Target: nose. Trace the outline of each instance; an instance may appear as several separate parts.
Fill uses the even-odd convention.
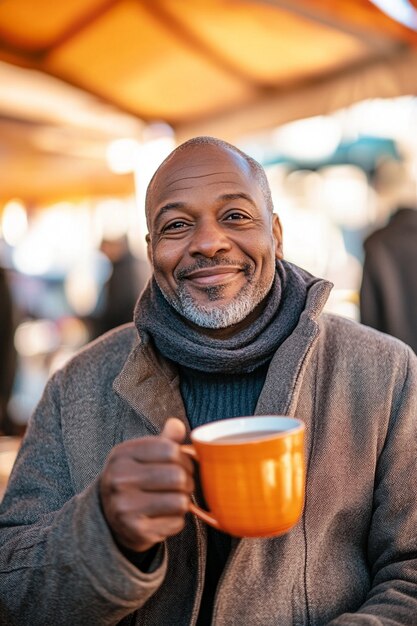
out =
[[[192,256],[200,255],[211,258],[222,252],[227,252],[231,249],[232,245],[227,236],[227,234],[219,223],[215,220],[204,220],[195,226],[189,247],[189,254]]]

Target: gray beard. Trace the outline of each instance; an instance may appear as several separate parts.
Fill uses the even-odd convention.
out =
[[[210,306],[198,305],[187,290],[184,281],[180,281],[175,298],[166,294],[160,284],[161,292],[170,305],[181,315],[194,324],[203,328],[216,329],[225,328],[237,324],[247,317],[266,296],[270,291],[274,278],[273,274],[269,282],[253,282],[249,280],[246,284],[230,302],[217,306]],[[210,301],[214,302],[222,297],[224,286],[206,287],[205,291]]]

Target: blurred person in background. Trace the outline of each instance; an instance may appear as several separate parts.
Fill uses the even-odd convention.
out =
[[[372,233],[364,242],[365,255],[360,293],[360,318],[362,323],[401,339],[417,352],[417,196],[415,180],[407,172],[406,165],[390,163],[381,168],[378,177],[380,190],[387,188],[389,201],[394,206],[387,224]]]
[[[414,478],[417,473],[417,358],[406,344],[352,321],[323,312],[332,285],[283,259],[282,233],[264,171],[258,163],[228,143],[210,138],[196,138],[177,148],[160,166],[149,185],[146,200],[148,252],[154,274],[136,305],[134,324],[126,325],[93,342],[52,377],[30,423],[0,508],[0,623],[23,625],[195,625],[322,626],[415,624],[417,612],[417,503]],[[306,425],[307,489],[303,517],[291,531],[279,537],[239,539],[213,529],[188,513],[191,496],[200,501],[191,463],[180,447],[193,427],[219,419],[254,414],[296,415]]]
[[[15,434],[15,427],[8,413],[8,405],[12,390],[16,369],[16,351],[14,345],[14,333],[15,329],[14,318],[14,311],[12,295],[5,269],[0,266],[0,434],[11,435]]]
[[[417,212],[415,207],[400,207],[390,219],[388,224],[368,237],[364,244],[365,256],[360,294],[360,314],[361,322],[378,330],[394,336],[405,342],[417,353]]]
[[[92,314],[86,322],[89,329],[91,338],[95,338],[111,329],[128,322],[132,322],[134,306],[150,275],[150,269],[148,263],[135,257],[130,251],[127,237],[123,236],[116,239],[103,239],[100,246],[100,250],[109,260],[111,264],[111,273],[103,288],[98,307],[96,312]]]

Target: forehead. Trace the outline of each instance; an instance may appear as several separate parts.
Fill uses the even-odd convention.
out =
[[[167,202],[185,200],[200,192],[207,194],[218,195],[222,193],[232,193],[245,192],[252,196],[257,203],[262,203],[263,199],[261,190],[246,160],[240,155],[232,151],[221,147],[210,145],[202,145],[200,146],[191,146],[174,154],[160,169],[155,178],[151,190],[149,209],[151,213],[158,207]]]

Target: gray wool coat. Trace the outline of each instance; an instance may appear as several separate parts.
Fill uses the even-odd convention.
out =
[[[305,309],[296,328],[274,355],[255,413],[295,415],[306,422],[307,484],[305,509],[301,521],[287,534],[277,538],[235,540],[216,596],[213,618],[214,626],[354,626],[417,625],[417,358],[403,343],[347,320],[320,312],[328,294],[328,285],[319,282],[310,289]],[[185,529],[162,546],[149,573],[142,573],[118,551],[103,517],[98,496],[97,479],[111,447],[126,439],[159,433],[167,417],[175,414],[187,423],[176,371],[153,350],[150,342],[140,343],[133,324],[110,333],[93,343],[53,376],[32,419],[0,510],[0,621],[2,625],[36,626],[137,624],[151,626],[173,625],[184,626],[195,624],[204,581],[206,538],[204,524],[189,514]]]

